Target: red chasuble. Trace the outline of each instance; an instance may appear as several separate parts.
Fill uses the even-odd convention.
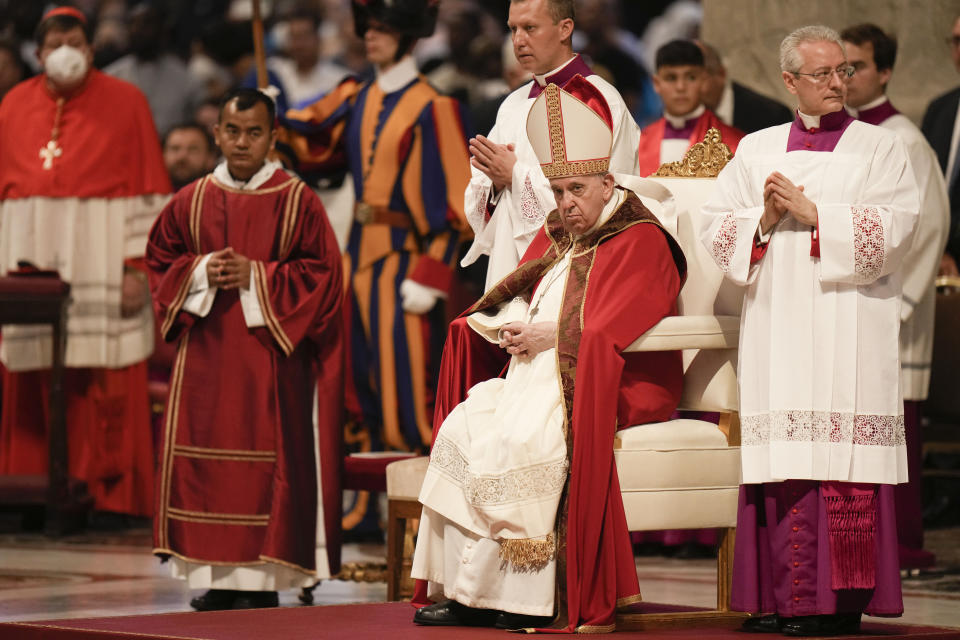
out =
[[[434,426],[434,435],[450,411],[465,398],[467,390],[476,383],[496,376],[505,366],[509,356],[467,327],[466,316],[524,295],[528,300],[540,278],[569,250],[574,250],[558,324],[557,348],[559,377],[565,403],[570,474],[557,517],[558,560],[559,598],[559,618],[550,631],[587,632],[613,631],[616,609],[641,600],[613,454],[614,435],[618,428],[667,420],[677,406],[683,384],[680,352],[622,353],[623,349],[665,316],[676,314],[676,299],[685,276],[686,262],[678,245],[632,192],[609,220],[584,238],[575,239],[563,229],[558,212],[554,210],[528,249],[520,265],[451,325],[444,351]],[[414,602],[425,603],[425,585],[419,586]]]
[[[280,564],[310,574],[314,573],[317,491],[315,453],[319,453],[328,557],[332,573],[339,571],[340,484],[343,347],[340,307],[343,294],[340,252],[320,201],[304,183],[279,170],[257,190],[239,191],[222,185],[209,175],[182,189],[167,206],[151,232],[147,255],[155,307],[163,339],[179,343],[165,418],[154,527],[155,553],[207,564],[247,565]],[[229,246],[249,258],[265,326],[248,329],[237,290],[217,290],[211,311],[202,318],[181,309],[191,286],[191,274],[204,255]],[[320,381],[318,438],[314,437],[311,412],[318,376]]]
[[[661,118],[642,129],[638,152],[639,176],[650,176],[658,170],[661,164],[660,159],[660,152],[666,124],[665,118]],[[717,128],[721,134],[721,139],[730,149],[731,153],[735,153],[738,144],[745,134],[738,129],[725,124],[710,109],[705,109],[698,120],[690,137],[688,147],[702,141],[710,128]]]

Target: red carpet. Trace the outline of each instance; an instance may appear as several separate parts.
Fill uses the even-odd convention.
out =
[[[436,640],[452,638],[471,640],[496,639],[505,640],[516,636],[505,636],[503,631],[486,628],[446,627],[420,627],[412,623],[413,608],[407,603],[366,604],[285,608],[280,609],[166,614],[12,623],[0,624],[0,638],[6,640],[142,640],[146,638],[177,640],[313,640],[323,638],[347,638],[359,640],[391,638]],[[906,638],[928,640],[960,640],[960,630],[928,627],[879,624],[868,620],[855,640]],[[732,629],[709,628],[670,630],[640,633],[617,633],[617,638],[635,638],[639,640],[686,639],[746,640],[750,638],[778,638],[782,636],[748,636]]]

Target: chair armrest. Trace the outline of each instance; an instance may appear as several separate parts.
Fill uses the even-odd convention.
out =
[[[739,316],[669,316],[664,318],[657,324],[624,349],[624,352],[653,351],[663,351],[685,349],[736,349],[738,345],[740,321]]]

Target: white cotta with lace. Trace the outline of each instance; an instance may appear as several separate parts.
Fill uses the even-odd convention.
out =
[[[743,138],[735,156],[718,177],[714,194],[701,213],[701,241],[730,280],[746,286],[741,324],[739,362],[743,483],[804,479],[895,484],[907,481],[907,473],[898,345],[901,299],[901,265],[911,243],[919,209],[918,193],[904,144],[892,133],[856,120],[844,131],[833,151],[786,151],[790,124],[769,128]],[[766,177],[776,170],[793,182],[818,208],[819,257],[811,254],[813,229],[788,213],[773,229],[765,255],[751,265],[757,227],[763,211],[763,188]]]

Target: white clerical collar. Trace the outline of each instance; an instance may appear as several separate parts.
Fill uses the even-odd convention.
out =
[[[258,188],[273,176],[277,169],[282,169],[281,163],[275,160],[265,162],[263,166],[247,181],[240,181],[235,179],[230,173],[228,169],[226,160],[222,160],[214,170],[213,175],[216,180],[225,186],[235,189],[242,190],[254,190]]]
[[[883,104],[889,100],[885,93],[872,101],[856,108],[848,106],[844,106],[846,110],[852,117],[856,118],[860,112],[870,110]]]
[[[806,129],[819,128],[820,124],[821,116],[817,115],[808,115],[800,112],[798,108],[797,113]]]
[[[699,118],[704,113],[705,109],[704,105],[700,104],[697,108],[685,115],[677,116],[664,112],[664,117],[669,124],[675,129],[683,129],[689,120]]]
[[[610,199],[604,206],[598,219],[589,229],[578,237],[586,236],[607,222],[613,214],[626,199],[626,190],[617,185],[614,189]]]
[[[546,78],[555,74],[560,71],[576,59],[577,54],[573,54],[571,58],[557,68],[547,72],[543,74],[534,75],[534,79],[541,87],[546,86]]]
[[[385,93],[392,93],[401,89],[417,78],[419,73],[414,60],[412,56],[407,55],[384,72],[377,70],[376,82],[380,89]]]

